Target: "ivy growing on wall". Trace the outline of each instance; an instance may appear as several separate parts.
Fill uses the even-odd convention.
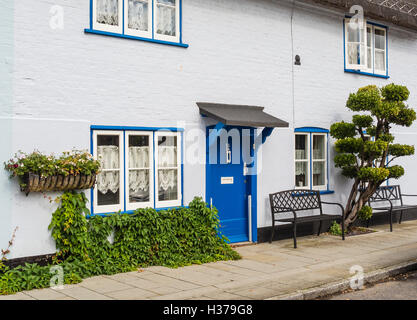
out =
[[[216,208],[209,209],[201,198],[195,198],[187,208],[177,208],[158,212],[153,209],[138,209],[132,214],[126,214],[118,213],[106,216],[94,216],[88,219],[89,211],[86,206],[87,200],[84,193],[66,192],[59,198],[60,204],[52,216],[52,220],[49,227],[55,240],[58,251],[54,259],[54,264],[63,267],[65,284],[78,283],[84,278],[104,274],[108,275],[123,272],[133,271],[141,267],[156,265],[174,267],[240,258],[239,254],[228,245],[225,237],[219,234],[219,221]],[[0,294],[8,294],[31,289],[49,287],[50,281],[54,274],[50,272],[50,266],[43,267],[36,264],[27,264],[13,269],[4,266],[0,268]]]

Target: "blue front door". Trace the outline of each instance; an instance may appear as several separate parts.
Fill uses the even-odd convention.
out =
[[[210,203],[218,209],[221,227],[220,232],[228,238],[231,243],[249,241],[248,198],[250,193],[251,183],[251,177],[244,174],[245,166],[244,159],[242,155],[243,144],[248,144],[248,141],[253,141],[253,129],[248,129],[244,130],[240,127],[225,127],[224,129],[229,135],[222,137],[217,137],[217,143],[216,141],[209,147],[209,133],[212,128],[207,128],[207,148],[206,193],[206,201]],[[250,136],[244,139],[243,135],[248,136],[248,131]]]

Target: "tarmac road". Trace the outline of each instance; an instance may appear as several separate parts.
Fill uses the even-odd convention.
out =
[[[337,295],[327,298],[327,300],[417,300],[417,271],[414,272],[398,276],[386,282],[383,282],[357,291],[353,291]]]

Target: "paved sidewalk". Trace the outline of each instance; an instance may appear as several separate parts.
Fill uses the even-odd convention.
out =
[[[133,272],[108,276],[100,276],[88,279],[79,284],[65,286],[63,290],[44,289],[29,291],[8,296],[0,296],[0,300],[7,299],[158,299],[182,300],[187,299],[222,299],[226,300],[253,299],[278,299],[289,294],[295,294],[301,290],[323,286],[329,283],[348,279],[352,276],[349,271],[353,265],[360,265],[366,273],[410,261],[417,261],[417,221],[407,221],[400,225],[394,224],[394,232],[390,233],[388,225],[372,227],[380,232],[349,237],[344,241],[339,237],[329,235],[298,237],[298,249],[293,249],[292,239],[236,248],[244,259],[236,261],[226,261],[173,269],[162,267],[152,267]]]

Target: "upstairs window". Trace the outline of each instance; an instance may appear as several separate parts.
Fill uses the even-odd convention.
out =
[[[388,77],[387,52],[387,28],[382,26],[376,25],[366,21],[362,24],[350,23],[351,19],[345,19],[345,33],[344,37],[345,41],[345,71]]]
[[[91,16],[92,22],[90,28],[94,31],[99,31],[131,37],[141,38],[179,43],[180,41],[180,32],[181,0],[91,0]]]

